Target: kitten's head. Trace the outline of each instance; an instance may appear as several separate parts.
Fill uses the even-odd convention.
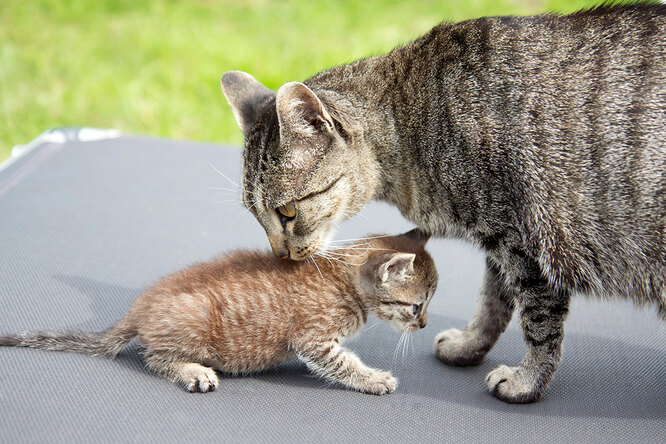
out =
[[[437,286],[438,276],[433,259],[424,247],[429,237],[420,230],[416,229],[399,236],[373,238],[368,259],[360,268],[360,289],[366,306],[374,315],[388,322],[399,331],[410,332],[425,327],[427,320],[427,308]]]
[[[326,245],[340,222],[355,214],[372,199],[378,184],[378,170],[373,157],[360,141],[363,137],[332,103],[327,104],[305,84],[294,82],[285,84],[275,93],[246,73],[235,71],[226,73],[222,78],[222,88],[245,138],[241,190],[243,203],[254,215],[265,230],[275,255],[298,260],[306,259]]]

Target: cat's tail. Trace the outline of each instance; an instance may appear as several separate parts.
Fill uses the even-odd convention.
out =
[[[82,353],[94,356],[100,356],[115,357],[137,333],[137,327],[126,318],[115,326],[103,332],[70,331],[61,334],[55,333],[26,333],[19,335],[6,335],[0,336],[0,346],[6,346],[25,347],[58,351],[68,351]]]

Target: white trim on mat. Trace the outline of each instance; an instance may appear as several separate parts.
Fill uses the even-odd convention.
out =
[[[0,163],[0,171],[4,170],[23,156],[37,147],[46,143],[59,144],[63,144],[69,141],[85,142],[117,138],[121,135],[121,131],[114,129],[102,129],[86,127],[72,128],[74,127],[65,127],[63,128],[57,128],[46,130],[34,139],[24,145],[18,145],[13,147],[10,157],[4,161]]]

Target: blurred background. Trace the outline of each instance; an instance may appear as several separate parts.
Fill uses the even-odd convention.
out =
[[[6,158],[14,145],[26,143],[48,128],[71,125],[119,129],[124,132],[180,139],[242,144],[242,137],[220,90],[219,79],[226,70],[245,70],[272,89],[287,81],[302,80],[324,69],[360,58],[383,53],[422,34],[441,21],[457,21],[487,15],[525,15],[547,11],[568,12],[598,4],[600,0],[403,0],[302,0],[280,1],[258,0],[150,0],[0,0],[0,162]]]

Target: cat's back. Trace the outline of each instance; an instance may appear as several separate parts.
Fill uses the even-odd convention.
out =
[[[408,96],[396,101],[394,114],[399,116],[398,137],[412,141],[423,159],[434,158],[460,172],[455,185],[494,192],[490,195],[479,192],[456,196],[462,209],[465,204],[483,214],[487,224],[501,226],[507,222],[488,209],[512,206],[510,225],[527,240],[525,246],[555,281],[600,294],[632,295],[638,300],[663,300],[666,258],[666,5],[641,4],[620,6],[605,6],[564,16],[549,14],[526,17],[489,17],[438,26],[422,38],[388,55],[403,85],[394,95]],[[424,171],[446,176],[444,182],[452,181],[439,165],[422,164]],[[430,205],[447,207],[436,201]]]

